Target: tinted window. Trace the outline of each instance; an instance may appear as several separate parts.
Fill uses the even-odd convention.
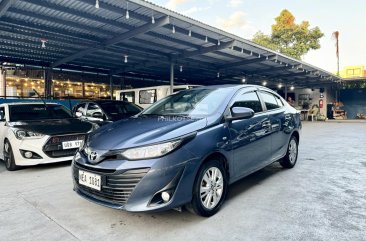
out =
[[[120,99],[127,102],[135,103],[135,92],[133,91],[129,91],[131,92],[124,92],[120,94]]]
[[[97,104],[93,103],[89,103],[87,108],[86,115],[87,116],[92,117],[93,115],[93,114],[98,112],[102,113],[102,111]]]
[[[250,93],[239,94],[239,95],[235,97],[233,107],[244,107],[252,109],[255,113],[261,112],[263,111],[261,103],[256,93],[254,92],[248,92]]]
[[[34,120],[51,119],[59,119],[70,118],[72,117],[70,113],[64,106],[60,105],[47,105],[47,109],[44,104],[29,104],[27,105],[18,105],[10,106],[10,121]]]
[[[183,116],[200,117],[212,115],[219,107],[223,102],[228,95],[232,90],[229,88],[216,89],[212,88],[203,89],[202,87],[198,89],[193,89],[181,91],[173,95],[171,95],[161,100],[142,112],[143,115],[148,115],[177,116]]]
[[[81,104],[76,105],[73,109],[73,113],[75,114],[77,112],[81,113],[83,116],[85,112],[85,105],[87,104],[83,103]]]
[[[156,102],[156,89],[153,89],[149,90],[141,90],[139,93],[139,103],[142,104],[152,104]]]
[[[265,103],[267,110],[271,110],[276,109],[282,107],[282,105],[279,105],[276,99],[279,97],[275,97],[273,94],[266,92],[260,92],[262,98]]]
[[[122,102],[106,102],[100,103],[100,107],[103,109],[106,114],[110,116],[128,114],[133,115],[138,113],[141,112],[141,108],[131,103],[120,101]]]

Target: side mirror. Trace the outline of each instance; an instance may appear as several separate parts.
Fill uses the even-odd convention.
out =
[[[231,117],[225,119],[229,120],[233,120],[248,119],[253,117],[254,115],[254,111],[252,109],[244,107],[232,107],[231,110]]]
[[[78,112],[77,113],[76,111],[75,116],[78,118],[82,117],[82,113]]]
[[[96,112],[92,114],[93,119],[94,118],[103,119],[103,113],[101,112]]]

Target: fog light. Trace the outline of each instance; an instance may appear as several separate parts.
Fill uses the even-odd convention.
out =
[[[162,198],[164,202],[168,202],[170,199],[171,198],[169,193],[167,192],[162,192],[161,194],[161,198]]]
[[[34,153],[28,151],[24,153],[24,156],[27,158],[32,158],[33,154]]]

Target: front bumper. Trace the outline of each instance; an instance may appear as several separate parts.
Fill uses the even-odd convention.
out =
[[[71,161],[77,149],[62,150],[62,138],[65,137],[67,138],[75,136],[86,136],[82,134],[75,134],[73,135],[67,135],[57,136],[57,138],[61,138],[59,142],[49,143],[55,136],[46,136],[38,139],[27,139],[19,140],[13,135],[8,137],[11,144],[16,165],[21,166],[32,166],[41,164],[45,164],[61,162],[66,161]],[[22,155],[21,151],[30,151],[38,155],[41,158],[26,158]]]
[[[156,159],[136,161],[120,160],[106,160],[96,165],[90,164],[83,153],[77,153],[74,159],[72,167],[72,172],[74,184],[74,190],[81,196],[92,202],[115,209],[131,211],[132,212],[161,211],[179,207],[191,201],[195,173],[199,165],[198,159],[182,147],[176,151],[166,156]],[[101,191],[96,190],[79,184],[79,170],[83,170],[92,173],[100,175],[102,180]],[[163,190],[169,190],[172,195],[171,199],[167,202],[155,202],[156,198]]]

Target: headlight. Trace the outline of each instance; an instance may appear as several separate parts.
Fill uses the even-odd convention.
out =
[[[131,160],[136,160],[154,158],[160,157],[165,155],[177,148],[181,143],[183,141],[179,140],[168,142],[165,143],[148,146],[141,147],[128,149],[122,152],[122,155]]]
[[[17,129],[13,128],[12,130],[17,139],[22,140],[25,138],[29,138],[38,139],[43,137],[44,135],[39,133],[28,131],[20,129]]]

